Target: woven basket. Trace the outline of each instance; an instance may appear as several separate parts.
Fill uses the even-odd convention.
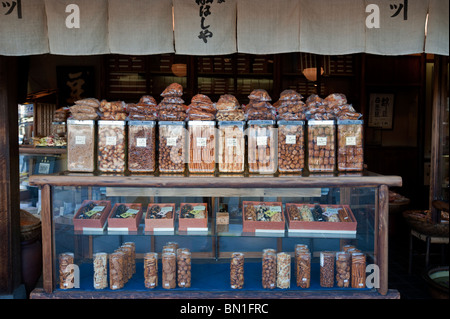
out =
[[[26,211],[21,209],[20,212],[20,232],[21,230],[20,238],[22,242],[27,241],[38,238],[41,236],[41,220],[30,213]]]
[[[428,210],[411,210],[409,211],[404,211],[403,215],[407,222],[410,227],[415,230],[423,234],[428,236],[439,237],[449,237],[449,226],[448,222],[446,223],[434,224],[431,219],[431,212]]]

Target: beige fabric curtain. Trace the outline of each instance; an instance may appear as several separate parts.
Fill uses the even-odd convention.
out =
[[[269,0],[237,0],[237,44],[239,52],[253,54],[269,54],[291,52],[296,52],[300,51],[299,40],[300,14],[300,0],[279,0],[275,1]]]
[[[449,56],[449,0],[430,0],[429,11],[426,40],[425,51],[427,53],[443,55]]]
[[[236,52],[236,0],[230,0],[222,1],[216,0],[211,3],[203,0],[173,0],[174,14],[174,24],[175,50],[177,54],[204,55],[222,55],[231,54]]]
[[[170,53],[174,52],[172,10],[172,2],[167,0],[127,0],[125,5],[124,0],[109,0],[109,17],[108,21],[109,39],[109,46],[111,53],[139,55]]]
[[[366,6],[370,4],[376,4],[379,8],[379,28],[366,28],[366,53],[381,55],[402,55],[420,53],[424,52],[425,30],[425,22],[428,9],[428,0],[399,0],[395,1],[377,0],[366,0]]]
[[[335,55],[365,52],[365,11],[364,2],[360,0],[319,1],[316,0],[300,0],[300,51],[304,52],[327,55]]]
[[[8,55],[17,56],[43,54],[49,52],[47,33],[47,24],[46,20],[44,0],[34,0],[32,1],[21,1],[19,7],[19,2],[15,1],[2,1],[3,5],[0,5],[0,55]]]
[[[48,25],[48,34],[50,49],[50,53],[62,55],[86,55],[105,54],[110,53],[108,43],[108,0],[76,0],[45,0]],[[79,9],[79,15],[72,9],[75,4]],[[76,28],[79,16],[79,28]],[[73,10],[65,12],[68,8]]]

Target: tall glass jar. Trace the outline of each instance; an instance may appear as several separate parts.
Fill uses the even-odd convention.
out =
[[[159,121],[159,171],[162,173],[184,173],[186,160],[186,131],[185,122],[181,121]]]
[[[158,253],[154,252],[149,252],[151,253],[146,253],[144,256],[144,284],[146,288],[148,288],[152,289],[158,286]]]
[[[67,127],[68,132],[67,141],[67,165],[68,171],[77,172],[94,172],[95,168],[95,148],[96,142],[95,125],[95,121],[91,120],[67,120]]]
[[[128,168],[129,172],[144,173],[154,172],[156,167],[156,132],[155,121],[128,121]]]
[[[219,172],[228,173],[243,173],[245,168],[245,150],[244,121],[223,121],[218,123],[218,166]]]
[[[337,139],[338,143],[337,166],[339,171],[363,171],[364,165],[363,126],[363,120],[337,120]]]
[[[275,121],[269,120],[253,120],[248,122],[248,165],[250,173],[271,174],[275,173],[277,169],[277,156],[278,152],[277,147],[277,136],[275,126]]]
[[[333,120],[310,120],[308,123],[308,167],[310,172],[333,172],[335,168],[335,124]]]
[[[215,172],[216,136],[215,121],[188,121],[189,141],[189,158],[188,167],[190,173],[213,173]]]
[[[126,168],[126,121],[120,121],[100,120],[98,123],[98,170],[102,172],[112,172],[123,173]]]
[[[234,252],[236,253],[232,253],[231,257],[230,268],[230,285],[232,289],[242,289],[244,284],[244,254],[240,252]]]
[[[304,168],[305,158],[304,135],[304,121],[278,121],[278,169],[280,173],[297,173],[302,172]]]

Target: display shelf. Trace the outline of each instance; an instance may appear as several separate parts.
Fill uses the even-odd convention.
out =
[[[127,175],[70,174],[64,173],[52,175],[35,175],[30,178],[30,184],[41,187],[43,243],[43,290],[37,289],[31,294],[32,298],[124,298],[131,295],[140,298],[184,298],[194,296],[201,298],[210,298],[253,296],[259,298],[273,297],[282,298],[398,298],[398,292],[388,290],[387,244],[389,187],[402,185],[401,177],[394,176],[383,176],[369,172],[364,172],[358,176],[318,175],[304,173],[297,176],[261,175],[224,176],[184,175],[162,176],[156,175]],[[256,258],[255,267],[260,264],[262,248],[274,247],[278,252],[287,251],[292,255],[294,244],[307,242],[311,244],[314,262],[318,264],[318,252],[329,249],[337,251],[348,241],[357,243],[379,268],[380,284],[378,288],[352,290],[311,288],[304,291],[299,289],[277,289],[273,291],[263,290],[249,279],[242,291],[237,291],[194,284],[198,279],[212,275],[223,266],[221,278],[214,276],[217,285],[229,277],[229,257],[233,251],[244,251],[249,258]],[[181,242],[180,247],[191,248],[193,261],[193,289],[160,289],[144,291],[131,284],[117,291],[90,291],[87,286],[69,291],[57,290],[57,254],[66,251],[73,251],[84,260],[92,260],[93,253],[105,250],[109,252],[125,241],[134,241],[139,251],[136,255],[136,262],[142,262],[143,253],[152,251],[160,253],[164,242],[172,241]],[[62,202],[59,191],[72,193],[78,203],[85,199],[109,199],[114,204],[118,202],[126,203],[152,199],[151,202],[175,202],[178,211],[180,202],[206,202],[208,206],[208,231],[183,232],[178,230],[176,217],[173,231],[155,232],[146,232],[143,218],[137,232],[120,232],[104,230],[99,233],[73,233],[73,226],[63,221],[64,217],[52,213]],[[302,202],[315,202],[319,200],[325,204],[349,204],[358,222],[357,234],[316,232],[298,233],[290,232],[285,223],[285,229],[277,232],[242,232],[242,210],[236,211],[244,200],[263,201]],[[215,222],[219,203],[228,203],[230,216],[228,225],[218,227]],[[254,269],[247,271],[260,278],[261,272]],[[83,269],[82,276],[90,277],[89,272]],[[142,281],[143,277],[136,274],[136,281]],[[202,264],[201,259],[208,260]]]

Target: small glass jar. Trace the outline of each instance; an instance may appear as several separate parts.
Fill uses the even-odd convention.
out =
[[[108,268],[107,270],[108,260],[108,254],[103,252],[101,252],[94,254],[93,259],[94,276],[93,281],[93,285],[95,289],[103,289],[108,287],[108,281],[107,276]]]
[[[98,170],[101,172],[110,172],[123,173],[126,168],[126,121],[98,120]]]
[[[215,150],[216,136],[215,121],[188,121],[189,139],[189,158],[188,167],[190,173],[215,173]]]
[[[277,147],[277,136],[275,126],[275,121],[269,120],[253,120],[248,122],[248,165],[250,173],[269,174],[274,174],[277,169],[277,156],[278,152]]]
[[[324,251],[320,253],[320,286],[323,287],[332,287],[334,286],[334,282],[335,256],[334,252],[326,251]]]
[[[96,141],[95,137],[95,122],[92,120],[68,120],[67,123],[67,170],[73,172],[94,172],[95,168],[95,145]]]
[[[185,122],[179,121],[159,121],[159,143],[158,147],[159,159],[159,171],[162,173],[184,173],[186,160],[186,135]]]
[[[351,264],[351,256],[349,253],[345,252],[337,252],[336,255],[336,285],[341,288],[350,286]]]
[[[152,289],[158,286],[158,253],[154,252],[149,252],[151,253],[146,253],[144,256],[144,284],[146,288],[148,288]]]
[[[282,252],[281,252],[277,254],[277,287],[282,289],[286,289],[290,288],[291,270],[291,257],[288,253]]]
[[[230,268],[230,285],[232,289],[242,289],[244,284],[244,254],[240,252],[234,252],[236,253],[232,253],[231,257]]]
[[[59,254],[59,284],[61,289],[70,289],[74,288],[75,279],[74,276],[74,254],[70,252],[65,252],[67,253],[63,253]]]
[[[264,289],[272,289],[276,288],[277,282],[277,260],[276,253],[273,251],[265,251],[264,253],[263,251],[262,262],[262,285]]]
[[[280,173],[298,173],[303,171],[305,162],[304,131],[304,121],[278,121],[278,169]]]
[[[191,287],[191,251],[181,250],[177,249],[177,277],[178,287],[184,288],[188,288]]]
[[[218,166],[219,172],[228,173],[243,173],[245,168],[245,150],[244,121],[224,121],[222,122],[218,122]]]
[[[128,169],[130,172],[143,173],[150,173],[155,171],[156,165],[156,132],[155,121],[128,121]]]
[[[176,265],[177,261],[176,258],[176,254],[172,252],[166,252],[162,254],[162,287],[165,289],[172,289],[176,288],[176,276],[177,278]]]

